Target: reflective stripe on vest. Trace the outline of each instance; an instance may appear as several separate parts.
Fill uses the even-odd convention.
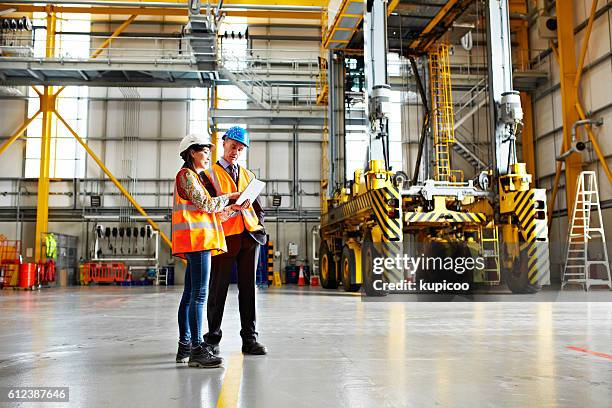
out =
[[[178,210],[195,211],[200,211],[197,206],[196,206],[192,204],[175,203],[174,208],[174,210]]]
[[[183,223],[179,223],[173,224],[173,230],[176,231],[181,231],[193,229],[214,229],[216,228],[216,224],[212,222],[185,222]]]
[[[212,183],[218,195],[226,194],[238,191],[244,191],[251,180],[255,177],[253,173],[239,165],[238,187],[232,178],[222,166],[217,163],[210,169],[205,172]],[[226,236],[236,235],[242,233],[245,228],[249,231],[256,231],[263,228],[260,224],[252,205],[248,209],[237,212],[242,216],[237,216],[231,217],[223,223],[223,228]]]
[[[211,250],[211,255],[216,255],[227,251],[223,227],[217,214],[213,213],[208,213],[201,210],[190,201],[183,199],[178,193],[176,183],[173,196],[174,200],[172,216],[172,254],[184,258],[185,253],[207,250]],[[207,196],[209,196],[204,186],[200,182],[200,186]],[[198,175],[191,170],[187,170],[196,176],[197,180],[200,180]]]

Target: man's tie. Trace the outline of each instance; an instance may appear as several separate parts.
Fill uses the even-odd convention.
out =
[[[232,163],[229,167],[229,173],[236,184],[237,186],[238,182],[238,172],[237,165],[233,164]]]

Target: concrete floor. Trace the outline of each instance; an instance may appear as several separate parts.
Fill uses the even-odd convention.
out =
[[[611,407],[612,399],[612,303],[477,302],[442,303],[362,302],[358,296],[320,290],[276,289],[261,291],[258,298],[260,340],[270,348],[268,357],[243,357],[240,353],[239,326],[235,288],[226,309],[222,355],[226,360],[225,368],[209,370],[193,369],[173,363],[177,336],[176,312],[181,288],[79,287],[28,292],[7,290],[0,291],[0,386],[70,386],[70,403],[55,406],[96,407],[116,406],[129,407],[342,407]]]

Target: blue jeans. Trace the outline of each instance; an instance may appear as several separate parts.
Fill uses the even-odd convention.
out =
[[[202,324],[203,316],[203,307],[206,302],[208,289],[210,271],[211,267],[211,255],[209,250],[205,250],[186,254],[187,260],[184,288],[178,311],[179,339],[180,343],[187,343],[191,342],[192,347],[196,347],[202,342],[203,332]]]

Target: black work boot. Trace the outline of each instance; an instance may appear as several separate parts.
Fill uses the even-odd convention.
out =
[[[176,357],[176,362],[179,363],[184,363],[188,362],[191,350],[191,343],[184,344],[180,342],[178,344],[178,349]]]
[[[205,344],[201,344],[196,347],[191,349],[191,354],[189,358],[188,367],[206,368],[214,368],[219,367],[223,364],[223,359],[212,354]]]
[[[205,345],[213,355],[218,356],[220,353],[220,348],[219,344],[209,344],[205,343]]]
[[[258,342],[254,340],[250,341],[248,341],[243,343],[242,348],[242,352],[243,354],[252,355],[263,355],[267,354],[267,350],[265,346]]]

